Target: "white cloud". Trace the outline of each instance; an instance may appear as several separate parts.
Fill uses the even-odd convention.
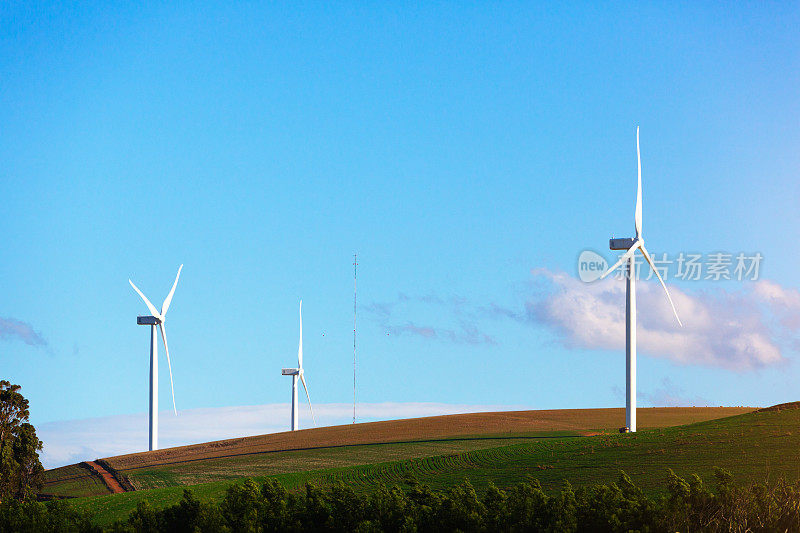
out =
[[[657,282],[637,283],[637,342],[639,351],[655,357],[667,358],[678,363],[721,367],[738,371],[750,370],[786,362],[781,348],[789,341],[787,333],[800,326],[800,292],[768,281],[759,281],[738,292],[730,292],[722,289],[686,292],[673,285],[670,292],[684,324],[682,329],[676,322],[662,289]],[[527,305],[527,319],[555,330],[567,347],[613,350],[625,349],[625,281],[609,279],[601,282],[584,283],[562,272],[537,269],[532,272],[540,288]]]
[[[800,291],[790,288],[785,288],[776,283],[766,280],[758,282],[754,289],[755,295],[761,300],[768,303],[772,311],[784,327],[791,330],[795,330],[800,329]]]
[[[89,419],[44,423],[37,426],[37,435],[45,443],[41,459],[46,469],[83,461],[146,450],[148,438],[148,414],[142,413]],[[281,432],[288,430],[290,404],[269,404],[267,405],[192,409],[179,412],[177,417],[170,411],[159,412],[159,446],[164,448],[239,437]],[[357,405],[358,421],[361,422],[476,412],[498,411],[524,408],[519,406],[480,405],[429,403],[372,403]],[[352,419],[352,404],[320,404],[314,406],[318,426],[329,426],[349,423]],[[302,407],[300,419],[300,427],[310,427],[312,423],[307,408]]]

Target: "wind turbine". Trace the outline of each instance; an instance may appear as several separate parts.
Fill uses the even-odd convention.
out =
[[[300,336],[298,352],[298,368],[282,368],[282,375],[288,375],[292,376],[292,396],[291,419],[291,430],[295,432],[298,428],[299,413],[298,398],[298,388],[297,384],[298,376],[301,381],[308,399],[309,406],[314,424],[316,426],[315,419],[306,382],[304,377],[303,362],[302,324],[302,299],[300,302]]]
[[[628,238],[610,239],[609,244],[611,250],[627,250],[614,265],[599,278],[603,279],[622,264],[627,262],[626,283],[626,426],[630,432],[636,432],[636,304],[635,281],[635,253],[637,249],[641,252],[662,285],[678,324],[682,326],[675,307],[664,282],[650,255],[645,247],[642,232],[642,205],[641,162],[639,144],[639,129],[637,125],[637,150],[638,180],[635,213],[635,235],[633,239]]]
[[[171,366],[165,329],[165,317],[173,297],[183,265],[181,263],[174,283],[168,295],[164,301],[160,313],[129,278],[129,283],[142,299],[150,311],[151,316],[137,316],[137,324],[151,326],[150,358],[150,394],[149,417],[149,451],[158,450],[158,367],[156,326],[160,329],[161,335],[165,348],[168,363],[172,396],[173,408],[176,416],[177,412],[175,404],[174,389]]]

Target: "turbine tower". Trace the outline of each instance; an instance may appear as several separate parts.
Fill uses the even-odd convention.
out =
[[[650,255],[645,247],[642,232],[642,205],[641,162],[639,144],[639,129],[637,125],[637,152],[638,180],[635,213],[635,238],[628,238],[610,239],[609,245],[611,250],[627,250],[614,265],[599,278],[603,279],[622,264],[627,262],[626,269],[626,426],[630,432],[636,432],[636,303],[635,280],[635,253],[637,249],[641,252],[662,285],[678,324],[682,326],[681,322],[666,286]]]
[[[291,418],[291,431],[295,431],[298,429],[299,413],[297,380],[300,379],[306,393],[314,425],[316,426],[315,419],[306,382],[304,377],[303,362],[302,324],[302,323],[302,299],[300,302],[300,336],[298,352],[298,368],[282,368],[282,375],[287,375],[292,376],[292,395]]]
[[[160,329],[161,335],[165,348],[168,363],[174,413],[178,415],[175,404],[173,381],[165,327],[165,317],[173,297],[183,265],[181,263],[174,283],[168,295],[164,301],[160,313],[129,278],[129,283],[142,299],[150,311],[151,316],[137,316],[137,325],[149,325],[151,329],[150,352],[150,393],[149,416],[149,451],[158,450],[158,374],[157,339],[156,326]]]

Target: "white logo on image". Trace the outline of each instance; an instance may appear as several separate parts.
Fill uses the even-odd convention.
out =
[[[605,258],[596,252],[589,250],[584,250],[580,255],[578,259],[578,274],[581,281],[589,283],[597,280],[608,268],[608,264]]]

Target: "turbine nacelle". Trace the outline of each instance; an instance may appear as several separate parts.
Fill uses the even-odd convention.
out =
[[[153,316],[137,316],[137,325],[160,325],[163,321],[159,317]]]
[[[609,248],[612,250],[627,250],[634,246],[636,242],[636,238],[613,238],[609,240]]]
[[[286,368],[282,369],[282,375],[299,375],[301,371],[300,369],[294,368]]]

